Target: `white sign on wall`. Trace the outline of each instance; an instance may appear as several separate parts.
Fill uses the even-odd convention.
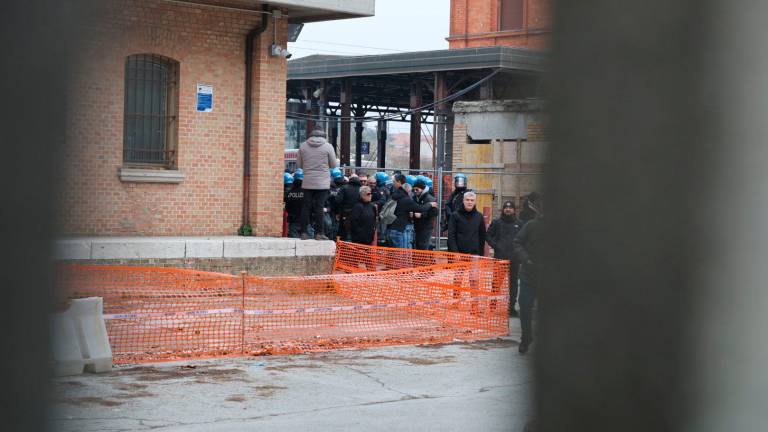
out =
[[[197,88],[196,97],[197,101],[196,104],[196,108],[198,112],[212,112],[213,87],[209,85],[197,84]]]

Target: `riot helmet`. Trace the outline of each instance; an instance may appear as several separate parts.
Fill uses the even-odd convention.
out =
[[[457,173],[454,177],[454,185],[455,189],[466,189],[468,186],[468,180],[466,175],[462,173]]]

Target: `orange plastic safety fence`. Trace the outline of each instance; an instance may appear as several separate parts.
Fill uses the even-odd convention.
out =
[[[508,334],[507,308],[508,304],[507,261],[464,255],[424,251],[407,251],[338,242],[335,274],[309,277],[273,277],[239,276],[179,269],[121,266],[63,265],[59,272],[60,295],[67,299],[91,296],[103,297],[105,319],[115,362],[124,363],[193,357],[294,353],[387,345],[428,343],[483,339]]]

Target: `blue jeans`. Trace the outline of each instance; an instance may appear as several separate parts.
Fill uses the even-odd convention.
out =
[[[519,296],[518,301],[520,309],[520,313],[519,313],[522,331],[522,341],[529,342],[533,340],[532,317],[532,312],[536,296],[536,291],[535,286],[530,284],[527,280],[520,279],[519,284]]]
[[[391,228],[387,230],[387,237],[392,247],[397,248],[412,248],[414,231],[413,225],[407,225],[404,231],[399,231],[391,229]]]

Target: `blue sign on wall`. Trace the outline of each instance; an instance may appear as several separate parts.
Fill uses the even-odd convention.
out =
[[[196,104],[198,112],[212,112],[213,87],[208,85],[197,84],[197,92],[196,94],[197,100]]]
[[[366,141],[362,141],[361,144],[361,154],[366,155],[370,154],[370,142]]]

